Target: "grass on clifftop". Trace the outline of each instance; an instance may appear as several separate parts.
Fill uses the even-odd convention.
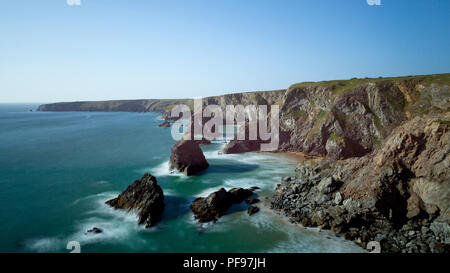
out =
[[[430,85],[431,83],[435,83],[441,85],[450,85],[450,73],[445,74],[438,74],[426,75],[414,76],[392,77],[382,78],[384,77],[374,78],[354,78],[347,80],[333,80],[329,81],[309,82],[304,82],[293,84],[288,88],[311,87],[315,87],[319,86],[326,87],[333,91],[336,94],[341,94],[348,90],[352,90],[357,87],[364,84],[381,82],[386,81],[395,81],[412,80],[416,80],[421,82],[425,85]]]

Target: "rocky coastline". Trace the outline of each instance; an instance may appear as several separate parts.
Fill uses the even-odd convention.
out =
[[[297,167],[294,175],[283,178],[270,199],[270,207],[275,211],[304,226],[331,230],[347,239],[357,241],[364,249],[370,241],[380,242],[382,252],[432,253],[449,253],[450,246],[450,74],[368,79],[356,79],[294,84],[285,90],[240,93],[204,98],[203,105],[218,105],[224,110],[227,105],[280,105],[280,144],[277,152],[304,153],[305,157]],[[192,104],[192,100],[141,100],[130,103],[119,102],[53,104],[39,107],[39,111],[87,110],[127,111],[131,110],[160,112],[165,120],[161,127],[170,126],[170,109],[178,103]],[[209,141],[180,140],[171,150],[170,168],[186,175],[199,175],[210,166],[198,144],[209,144]],[[233,203],[231,190],[222,189],[208,196],[196,199],[190,207],[199,222],[217,221]],[[107,202],[112,206],[121,209],[141,209],[139,222],[151,226],[155,223],[162,212],[161,200],[157,197],[155,217],[149,217],[148,211],[132,198],[134,189],[141,187],[137,181],[118,197]],[[241,153],[257,151],[262,142],[232,139],[226,145],[222,153]],[[252,204],[254,200],[248,202],[248,215],[258,212],[258,208]],[[162,196],[156,186],[150,183],[151,192]],[[146,176],[143,185],[153,178]],[[237,200],[242,201],[250,196]]]
[[[383,252],[405,252],[410,253],[449,252],[449,215],[450,163],[448,156],[450,149],[450,133],[448,124],[439,120],[450,118],[449,113],[425,118],[418,117],[400,126],[393,131],[382,147],[363,157],[338,161],[334,159],[306,160],[295,169],[295,176],[285,177],[277,187],[271,201],[271,208],[287,216],[293,222],[308,226],[330,229],[348,239],[357,241],[364,249],[369,241],[378,241]]]

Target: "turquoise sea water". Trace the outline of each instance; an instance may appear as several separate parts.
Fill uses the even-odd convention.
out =
[[[262,205],[262,211],[249,217],[244,204],[235,206],[215,224],[200,224],[195,221],[188,207],[195,197],[204,196],[220,188],[260,186],[259,199],[270,196],[282,176],[292,174],[297,163],[291,158],[273,154],[252,153],[241,155],[221,155],[216,153],[223,147],[223,143],[217,142],[202,148],[211,167],[199,176],[187,177],[167,172],[170,149],[175,142],[170,135],[170,129],[156,127],[161,122],[156,113],[117,113],[29,112],[38,105],[12,104],[0,104],[0,252],[70,252],[66,248],[68,241],[79,241],[82,252],[362,252],[361,248],[350,242],[324,231],[303,228],[289,223]],[[114,210],[103,203],[114,197],[146,172],[149,172],[156,177],[164,192],[166,207],[162,220],[156,227],[149,229],[137,225],[135,214]],[[86,234],[87,230],[94,227],[102,228],[104,232],[100,234]]]

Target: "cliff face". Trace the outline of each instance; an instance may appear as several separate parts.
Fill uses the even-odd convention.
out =
[[[450,237],[450,129],[449,125],[450,113],[430,114],[423,117],[416,117],[395,128],[383,144],[371,153],[362,157],[338,161],[332,159],[307,161],[298,165],[295,177],[286,178],[277,188],[272,199],[272,207],[285,213],[295,222],[300,222],[307,226],[321,226],[345,234],[347,238],[358,240],[364,245],[370,241],[382,241],[384,251],[429,252],[449,251]]]
[[[370,80],[362,79],[328,82],[314,86],[302,84],[291,86],[284,95],[281,107],[281,128],[290,135],[281,146],[282,151],[300,151],[315,155],[330,156],[339,159],[365,155],[379,146],[389,134],[391,130],[406,120],[418,115],[435,112],[447,112],[450,106],[449,97],[449,85],[440,83],[445,79],[447,84],[450,80],[449,74],[436,77],[431,76],[394,79],[374,79]]]
[[[406,77],[395,78],[357,79],[295,84],[285,90],[231,94],[222,96],[204,98],[204,105],[216,104],[220,106],[224,112],[226,105],[280,105],[280,144],[279,151],[303,152],[314,155],[332,157],[338,159],[363,156],[380,146],[393,129],[403,122],[416,116],[434,113],[446,112],[450,107],[449,96],[450,74]]]
[[[388,78],[342,80],[319,82],[307,82],[293,85],[286,90],[240,93],[209,97],[203,99],[204,106],[213,104],[221,107],[225,114],[226,105],[280,105],[280,144],[279,151],[303,152],[314,155],[327,156],[339,159],[362,156],[379,147],[393,129],[403,122],[417,116],[426,114],[447,112],[450,107],[450,74]],[[41,111],[118,111],[141,112],[161,112],[166,119],[175,119],[170,116],[170,112],[173,106],[179,104],[186,104],[193,110],[193,99],[167,100],[149,99],[145,100],[82,102],[59,103],[42,105],[37,109]]]
[[[56,112],[63,111],[74,111],[97,112],[163,112],[177,104],[181,103],[190,104],[192,103],[190,99],[170,99],[165,100],[153,99],[143,99],[141,100],[122,100],[100,101],[71,102],[65,102],[49,104],[45,104],[38,107],[37,111],[52,111]]]
[[[414,117],[427,114],[447,112],[450,108],[450,74],[388,78],[339,80],[320,82],[308,82],[292,85],[286,90],[281,90],[258,92],[248,92],[209,97],[203,99],[204,106],[213,104],[221,107],[225,114],[226,105],[280,105],[280,144],[279,151],[303,152],[314,155],[332,157],[338,159],[363,156],[380,146],[393,129],[402,123]],[[118,111],[141,112],[161,112],[165,119],[174,119],[169,115],[173,106],[179,104],[186,104],[193,110],[193,100],[189,99],[169,100],[148,99],[144,100],[59,103],[43,105],[38,108],[39,111]]]

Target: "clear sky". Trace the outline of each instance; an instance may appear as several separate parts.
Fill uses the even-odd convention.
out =
[[[0,102],[47,102],[89,100],[198,97],[243,91],[281,89],[297,82],[352,78],[443,73],[450,72],[450,0],[381,0],[381,5],[368,5],[366,0],[297,0],[293,1],[237,0],[159,0],[81,0],[81,5],[68,5],[66,0],[2,0],[0,6]]]

